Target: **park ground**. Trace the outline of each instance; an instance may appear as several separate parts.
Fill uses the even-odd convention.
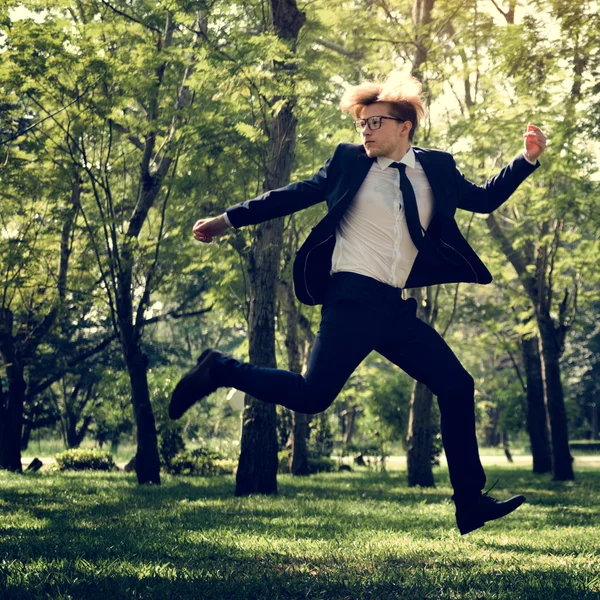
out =
[[[524,457],[509,466],[499,456],[485,459],[489,483],[499,480],[492,494],[501,498],[524,492],[528,502],[512,515],[461,538],[455,528],[446,467],[436,469],[436,489],[408,488],[401,459],[384,473],[365,469],[300,478],[280,475],[278,495],[236,498],[234,476],[202,478],[164,476],[162,486],[138,486],[132,473],[58,473],[51,470],[22,475],[0,472],[0,600],[26,599],[99,600],[126,599],[276,600],[283,599],[370,600],[405,599],[600,600],[600,461],[595,457],[577,457],[575,482],[552,482],[550,475],[534,475]]]

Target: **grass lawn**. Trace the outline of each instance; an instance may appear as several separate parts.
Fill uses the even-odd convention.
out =
[[[488,467],[488,481],[500,480],[492,494],[502,499],[515,492],[525,493],[529,501],[512,515],[461,538],[455,528],[447,472],[437,472],[438,489],[408,489],[404,472],[380,473],[365,472],[325,474],[304,478],[280,476],[278,496],[234,498],[234,477],[197,478],[165,477],[161,487],[138,487],[132,474],[43,473],[22,475],[0,472],[0,599],[118,599],[324,599],[331,600],[430,599],[583,600],[600,599],[600,469],[579,467],[575,483],[554,483],[549,476],[534,476],[526,466]]]

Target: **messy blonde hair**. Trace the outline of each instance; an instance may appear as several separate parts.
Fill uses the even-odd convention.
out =
[[[400,72],[392,72],[383,83],[367,81],[346,90],[340,102],[341,111],[348,111],[355,119],[359,118],[363,108],[377,102],[387,102],[391,104],[390,112],[395,118],[412,122],[412,126],[409,136],[411,142],[420,121],[427,115],[421,93],[422,85],[414,76]]]

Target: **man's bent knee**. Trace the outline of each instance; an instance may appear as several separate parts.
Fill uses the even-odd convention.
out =
[[[463,370],[443,384],[438,386],[439,388],[436,395],[439,397],[473,397],[475,386],[473,377],[465,370]]]
[[[308,392],[301,402],[301,407],[295,411],[298,412],[313,415],[323,412],[328,408],[329,408],[337,396],[337,394],[333,395],[320,393],[312,393]]]

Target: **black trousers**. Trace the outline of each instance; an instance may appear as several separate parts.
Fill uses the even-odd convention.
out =
[[[336,273],[322,308],[322,319],[306,373],[302,375],[279,369],[260,368],[228,357],[215,362],[214,375],[217,385],[234,387],[262,401],[279,404],[298,412],[313,414],[323,411],[330,406],[352,373],[371,351],[375,350],[417,380],[423,383],[437,396],[441,415],[441,432],[455,498],[479,494],[485,485],[485,474],[479,458],[475,429],[474,396],[474,381],[439,334],[431,327],[416,317],[416,303],[414,299],[402,300],[400,289],[392,287],[368,277],[352,273]]]

